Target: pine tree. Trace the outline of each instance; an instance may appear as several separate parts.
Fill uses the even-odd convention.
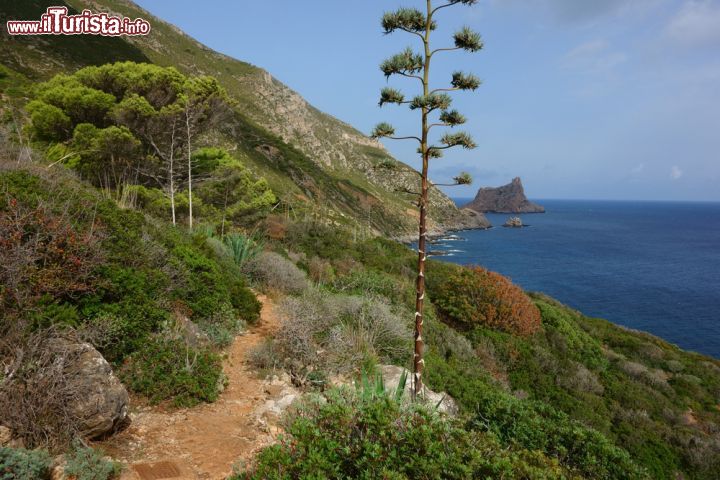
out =
[[[440,10],[457,5],[473,6],[478,0],[448,0],[440,6],[433,7],[432,0],[426,0],[426,12],[411,8],[401,8],[393,12],[385,13],[382,19],[382,27],[386,35],[399,30],[418,37],[422,43],[423,51],[419,53],[409,48],[385,60],[380,67],[386,78],[400,76],[420,81],[422,88],[422,93],[408,100],[401,91],[388,86],[381,91],[380,107],[386,104],[408,105],[411,110],[421,112],[421,136],[397,136],[393,126],[384,122],[377,125],[371,135],[375,138],[418,141],[422,161],[420,188],[418,193],[419,217],[418,262],[417,270],[413,373],[413,396],[421,395],[423,387],[422,377],[424,364],[423,320],[425,292],[425,264],[427,257],[427,231],[426,224],[430,183],[428,173],[430,160],[442,157],[443,151],[455,147],[471,149],[476,146],[470,135],[464,132],[446,132],[438,140],[437,144],[431,143],[431,130],[436,127],[454,127],[466,123],[466,118],[458,111],[450,108],[452,99],[448,92],[463,90],[476,90],[481,84],[479,77],[459,71],[453,73],[449,87],[431,89],[430,84],[431,61],[436,53],[457,50],[476,52],[482,49],[483,45],[480,35],[466,26],[453,35],[454,46],[431,49],[431,33],[438,27],[434,17]],[[472,183],[469,174],[463,173],[454,178],[454,186]]]

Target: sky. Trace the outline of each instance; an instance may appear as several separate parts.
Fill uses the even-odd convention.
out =
[[[430,177],[443,184],[462,170],[473,174],[475,185],[445,190],[453,197],[472,197],[479,186],[497,186],[520,175],[530,198],[720,201],[720,0],[482,0],[474,7],[458,6],[441,10],[432,40],[434,47],[452,46],[452,33],[466,25],[481,33],[486,47],[480,53],[448,52],[434,58],[431,87],[446,87],[454,70],[476,73],[484,82],[478,91],[454,94],[454,106],[469,118],[462,129],[472,134],[479,147],[470,151],[450,150],[443,159],[432,161]],[[425,7],[421,0],[346,0],[204,1],[200,9],[194,0],[136,0],[142,7],[177,26],[211,48],[263,68],[306,98],[311,104],[368,134],[379,121],[390,121],[400,134],[418,135],[420,114],[395,106],[378,107],[379,90],[387,85],[402,89],[409,98],[417,94],[418,81],[393,77],[388,83],[378,67],[381,61],[408,46],[418,47],[418,38],[402,32],[383,36],[379,20],[383,13],[401,6]],[[385,145],[396,158],[418,167],[416,147],[408,142],[386,141]]]

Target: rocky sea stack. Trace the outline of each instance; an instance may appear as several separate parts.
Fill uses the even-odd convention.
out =
[[[488,212],[493,213],[544,213],[545,209],[541,206],[529,201],[525,195],[523,186],[520,177],[515,177],[510,184],[499,187],[484,187],[479,190],[474,200],[463,207],[478,212],[484,213]]]
[[[512,217],[507,220],[503,226],[505,227],[520,228],[524,227],[522,220],[520,217]]]

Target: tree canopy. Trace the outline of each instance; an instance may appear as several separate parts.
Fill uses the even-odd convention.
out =
[[[84,178],[103,188],[121,190],[131,187],[140,205],[151,206],[154,213],[164,214],[171,211],[174,223],[176,210],[190,214],[190,182],[197,183],[196,211],[207,218],[218,220],[247,218],[252,209],[261,214],[277,201],[264,178],[258,178],[225,150],[207,144],[202,137],[233,108],[233,102],[216,79],[208,76],[188,77],[174,68],[126,62],[84,68],[71,75],[59,75],[34,87],[32,101],[26,106],[31,120],[29,129],[35,139],[50,145],[48,152],[49,157],[78,171]],[[191,150],[190,136],[198,148]]]

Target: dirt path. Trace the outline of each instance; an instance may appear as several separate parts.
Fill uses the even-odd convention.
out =
[[[131,413],[132,423],[129,428],[101,445],[113,458],[126,464],[122,480],[185,479],[224,479],[231,473],[233,465],[240,461],[250,459],[257,450],[270,443],[273,437],[258,416],[266,402],[278,394],[279,389],[258,378],[248,365],[247,356],[252,349],[274,332],[278,325],[278,320],[274,312],[272,303],[264,296],[257,297],[263,304],[260,322],[246,333],[236,338],[229,350],[223,365],[229,384],[216,403],[179,410],[170,410],[160,407],[141,407]]]

